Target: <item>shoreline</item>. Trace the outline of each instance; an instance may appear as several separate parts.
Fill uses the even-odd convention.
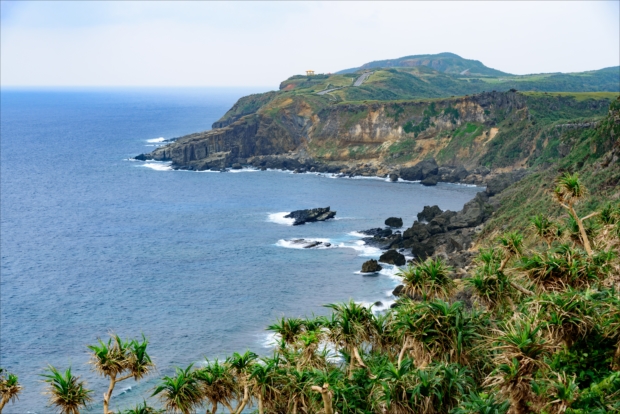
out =
[[[337,173],[309,171],[297,172],[293,170],[286,169],[270,168],[263,169],[251,166],[247,166],[237,169],[211,170],[195,170],[180,168],[172,168],[172,161],[145,160],[145,161],[134,158],[125,158],[124,161],[143,163],[136,167],[150,168],[156,171],[177,171],[201,173],[232,173],[234,174],[248,172],[275,172],[289,174],[312,175],[334,179],[339,178],[343,179],[364,180],[375,180],[394,183],[417,184],[421,184],[422,180],[407,180],[400,178],[394,181],[390,180],[389,176],[380,176],[374,175],[370,176],[358,175],[350,175],[342,173]],[[471,188],[486,188],[487,184],[474,184],[458,182],[438,181],[437,184],[461,186]]]

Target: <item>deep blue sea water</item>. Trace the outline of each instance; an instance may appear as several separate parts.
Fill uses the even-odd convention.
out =
[[[481,189],[447,184],[427,188],[415,183],[391,183],[378,179],[342,179],[316,175],[276,172],[204,173],[168,170],[165,164],[128,161],[129,157],[152,150],[157,137],[169,138],[209,128],[239,97],[253,91],[213,89],[140,89],[132,90],[1,90],[0,365],[19,375],[24,390],[18,403],[5,407],[5,413],[49,413],[39,375],[48,363],[64,369],[70,365],[95,390],[92,410],[100,413],[105,382],[90,371],[86,346],[114,331],[125,337],[148,336],[150,352],[160,371],[138,385],[129,381],[119,384],[112,402],[113,408],[126,408],[148,396],[157,377],[172,373],[173,367],[249,349],[268,354],[266,326],[279,317],[326,313],[323,304],[349,300],[390,303],[390,292],[397,283],[389,267],[377,277],[365,277],[356,272],[369,257],[378,257],[378,252],[362,245],[354,231],[381,226],[388,216],[402,217],[408,227],[425,205],[437,204],[443,209],[458,210]],[[294,227],[279,222],[277,213],[326,205],[337,211],[337,220]],[[302,237],[329,239],[333,249],[289,249],[285,240]]]

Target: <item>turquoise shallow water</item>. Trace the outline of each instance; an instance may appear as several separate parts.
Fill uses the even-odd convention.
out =
[[[402,217],[409,226],[424,205],[438,204],[443,209],[458,210],[481,189],[447,184],[427,188],[415,183],[391,183],[378,179],[337,179],[325,176],[277,172],[203,173],[167,170],[166,164],[133,162],[127,158],[154,148],[156,137],[169,138],[208,128],[241,96],[251,91],[202,89],[196,90],[2,91],[1,132],[1,196],[0,364],[18,375],[25,388],[19,403],[5,408],[5,413],[48,412],[39,375],[48,362],[64,369],[69,365],[86,379],[99,397],[106,384],[88,370],[86,346],[112,330],[124,336],[147,335],[159,373],[139,384],[121,383],[112,405],[121,409],[149,395],[155,378],[206,356],[211,358],[250,348],[259,353],[268,353],[266,326],[278,317],[326,312],[322,304],[352,299],[365,302],[390,301],[389,291],[398,283],[388,269],[377,277],[364,277],[357,272],[368,257],[378,257],[377,251],[363,247],[354,231],[380,226],[388,216]],[[282,224],[277,213],[326,205],[337,211],[337,220],[294,227]],[[304,237],[329,240],[334,248],[314,250],[292,249],[285,240]],[[100,411],[100,403],[95,403],[92,411]]]

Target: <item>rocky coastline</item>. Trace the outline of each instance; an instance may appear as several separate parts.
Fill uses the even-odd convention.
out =
[[[227,163],[224,158],[215,164],[209,164],[209,168],[198,169],[193,166],[179,166],[172,163],[171,168],[175,170],[224,172],[246,168],[250,168],[263,171],[272,170],[300,173],[332,174],[337,176],[350,178],[359,177],[376,177],[385,178],[392,182],[405,181],[418,182],[425,186],[434,186],[440,183],[450,183],[483,186],[487,185],[497,177],[505,177],[515,172],[523,174],[525,170],[514,170],[509,173],[493,172],[485,167],[478,167],[468,171],[463,165],[449,166],[439,166],[434,158],[429,158],[409,167],[378,164],[372,163],[327,163],[314,160],[310,158],[301,158],[296,155],[270,155],[253,157],[248,159],[238,159],[233,163]],[[152,159],[142,154],[132,158],[138,161],[147,161]]]

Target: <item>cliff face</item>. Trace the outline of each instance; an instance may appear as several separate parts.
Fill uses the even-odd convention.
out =
[[[282,96],[272,93],[242,98],[221,120],[215,123],[213,130],[186,136],[137,159],[171,160],[174,167],[199,170],[229,167],[237,162],[243,164],[256,157],[276,155],[308,159],[323,164],[351,165],[362,161],[383,173],[415,164],[433,157],[440,166],[464,166],[468,171],[484,166],[501,172],[533,165],[544,160],[565,156],[570,150],[572,142],[562,136],[573,127],[595,126],[587,117],[595,118],[605,113],[610,99],[577,99],[570,96],[546,94],[525,94],[514,91],[490,92],[464,97],[427,100],[324,104],[326,98],[315,96]],[[559,122],[576,118],[574,123]]]

